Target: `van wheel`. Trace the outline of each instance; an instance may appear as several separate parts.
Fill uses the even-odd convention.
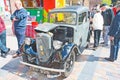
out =
[[[75,52],[72,50],[70,54],[64,64],[65,73],[64,71],[62,74],[62,76],[66,78],[67,77],[69,76],[73,69],[75,61]]]

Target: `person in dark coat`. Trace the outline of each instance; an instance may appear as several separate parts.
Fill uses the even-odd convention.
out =
[[[103,41],[104,46],[108,46],[109,37],[108,34],[111,23],[114,17],[114,14],[112,9],[110,8],[109,7],[107,4],[102,4],[100,7],[102,11],[102,15],[104,20],[104,23],[103,27],[104,25],[103,30],[103,37],[104,43]]]
[[[21,1],[17,0],[19,1],[15,1],[15,5],[16,9],[15,12],[11,15],[11,19],[13,23],[14,21],[14,30],[18,43],[18,51],[17,49],[16,54],[13,55],[13,58],[15,58],[21,55],[20,48],[24,41],[25,37],[26,24],[27,20],[27,10],[22,7],[22,5]]]
[[[110,37],[111,45],[110,50],[110,54],[109,58],[104,58],[109,61],[110,61],[114,62],[113,61],[117,60],[118,52],[119,48],[120,36],[120,0],[117,4],[116,9],[117,7],[117,13],[114,19],[113,20],[112,25],[111,23],[110,29],[108,34]]]

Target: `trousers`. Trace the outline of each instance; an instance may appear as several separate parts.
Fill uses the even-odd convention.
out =
[[[20,48],[24,42],[25,36],[25,30],[27,29],[23,28],[17,28],[19,29],[15,29],[15,34],[17,39],[18,45],[18,50],[15,52],[19,54],[22,52],[20,52]]]
[[[119,46],[120,38],[115,38],[114,41],[111,41],[110,52],[110,59],[112,60],[116,60],[118,55]]]
[[[99,42],[101,33],[101,30],[94,30],[94,47],[98,47],[99,46]]]
[[[1,54],[3,52],[7,52],[8,50],[8,48],[6,46],[6,30],[5,30],[1,33],[0,34],[0,46]]]
[[[108,34],[110,26],[104,26],[103,31],[103,37],[104,43],[107,47],[109,39],[107,38],[109,38]]]

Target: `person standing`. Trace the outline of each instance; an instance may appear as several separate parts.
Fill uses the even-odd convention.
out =
[[[93,23],[94,37],[94,46],[93,46],[95,50],[99,45],[99,43],[101,32],[103,29],[103,25],[104,21],[103,20],[103,16],[101,14],[100,9],[97,9],[95,14],[93,18]]]
[[[108,34],[111,23],[114,17],[114,14],[112,9],[107,6],[109,5],[105,4],[102,4],[100,7],[102,11],[102,14],[104,21],[103,33],[103,37],[104,43],[103,41],[104,46],[108,46],[109,37]]]
[[[22,2],[20,0],[16,0],[18,1],[15,1],[15,5],[16,9],[15,12],[11,15],[11,19],[13,23],[14,21],[14,29],[15,35],[17,39],[18,43],[18,49],[14,55],[13,54],[13,58],[15,58],[21,55],[20,48],[24,41],[25,37],[26,24],[27,18],[27,10],[26,9],[22,7]]]
[[[0,45],[1,55],[2,57],[6,57],[7,54],[10,50],[10,48],[7,48],[6,45],[6,28],[3,20],[0,16]]]
[[[89,48],[90,44],[90,39],[92,35],[93,27],[92,28],[93,22],[93,20],[92,22],[95,12],[96,14],[96,10],[94,8],[90,11],[89,12],[89,16],[88,17],[90,21],[89,26],[89,28],[87,40],[88,44],[87,44],[86,48]]]
[[[116,7],[114,6],[113,5],[112,9],[114,13],[115,16],[116,14]]]
[[[119,48],[120,36],[120,1],[118,2],[117,3],[116,8],[117,12],[115,18],[114,18],[112,23],[110,27],[110,29],[108,35],[111,37],[109,38],[111,43],[110,50],[110,54],[109,58],[104,58],[109,61],[110,61],[114,62],[113,61],[117,60],[118,52]]]

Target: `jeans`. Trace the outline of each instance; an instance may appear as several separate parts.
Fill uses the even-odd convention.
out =
[[[16,53],[18,54],[22,53],[20,51],[20,48],[24,42],[25,36],[25,29],[23,28],[18,28],[20,29],[15,29],[15,34],[17,39],[18,45],[18,49]]]
[[[109,38],[108,40],[109,37],[108,34],[110,26],[104,26],[103,33],[103,37],[104,43],[107,47],[108,43]]]
[[[115,60],[117,59],[119,47],[120,38],[115,38],[113,42],[111,43],[110,50],[110,59]]]
[[[89,29],[88,33],[87,42],[90,42],[90,38],[92,34],[92,29]]]
[[[97,47],[99,44],[100,37],[101,33],[101,30],[94,30],[94,47]]]
[[[9,51],[8,50],[8,48],[6,46],[6,30],[5,30],[1,33],[0,34],[0,47],[1,53]]]

